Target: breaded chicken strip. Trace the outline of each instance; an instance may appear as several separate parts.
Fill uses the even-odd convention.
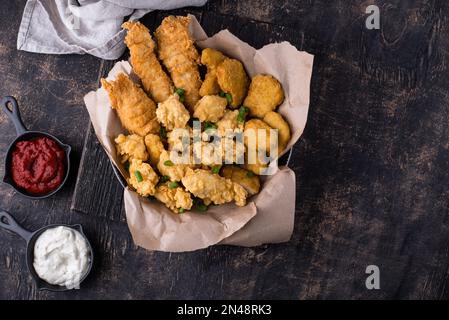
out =
[[[270,75],[256,75],[252,80],[248,92],[248,94],[244,101],[244,105],[250,109],[250,115],[260,118],[264,118],[265,114],[276,109],[277,106],[281,104],[284,99],[284,93],[281,85],[278,80]]]
[[[180,211],[186,210],[190,210],[193,204],[192,198],[190,193],[186,192],[182,187],[171,188],[166,184],[162,184],[156,188],[155,198],[163,203],[171,210],[176,213],[180,213]]]
[[[134,159],[145,161],[148,159],[148,154],[145,145],[144,140],[141,136],[134,134],[126,136],[121,134],[115,139],[117,154],[121,156],[121,162],[123,163],[129,160]]]
[[[212,95],[217,95],[220,91],[220,86],[218,85],[216,73],[216,67],[223,61],[228,58],[220,52],[211,48],[206,48],[202,51],[201,58],[201,64],[207,66],[207,72],[204,80],[199,92],[201,96]]]
[[[227,104],[226,98],[221,97],[217,95],[207,95],[202,97],[195,106],[194,109],[195,110],[193,116],[198,119],[202,122],[209,121],[214,123],[220,120],[224,115]]]
[[[164,150],[164,146],[159,135],[151,134],[149,134],[145,136],[144,143],[146,147],[147,151],[149,155],[149,162],[155,167],[156,167],[159,161],[160,155],[163,151]]]
[[[233,108],[239,107],[241,104],[247,93],[249,83],[249,79],[243,66],[241,62],[235,59],[226,59],[221,63],[219,64],[216,70],[217,80],[219,85],[223,92],[230,94],[231,99],[230,106]]]
[[[195,196],[202,199],[206,205],[213,203],[218,205],[233,201],[239,206],[246,206],[247,191],[241,186],[235,183],[230,180],[213,173],[209,170],[200,169],[194,170],[188,169],[185,175],[182,179],[182,182],[186,189],[186,190],[190,192]]]
[[[185,90],[185,103],[193,112],[193,108],[199,99],[199,90],[201,86],[201,80],[198,68],[198,64],[200,59],[188,29],[190,21],[190,17],[182,17],[168,16],[162,22],[155,32],[155,36],[157,40],[159,57],[163,62],[170,74],[175,86]]]
[[[142,196],[146,197],[150,195],[154,195],[156,190],[155,187],[159,180],[159,178],[153,169],[149,164],[145,163],[140,160],[132,159],[130,165],[129,170],[130,176],[128,179],[128,183]]]
[[[125,38],[125,43],[130,50],[131,62],[134,71],[140,78],[144,88],[156,102],[163,102],[174,92],[171,80],[163,70],[155,53],[155,44],[148,29],[144,25],[139,22],[126,22],[122,24],[122,28],[127,29],[128,32]]]
[[[222,170],[222,176],[229,179],[245,188],[249,195],[254,195],[258,193],[260,189],[260,178],[252,172],[244,169],[237,166],[232,165],[230,166],[225,166]]]
[[[141,136],[145,136],[149,133],[157,133],[160,127],[156,117],[156,104],[147,96],[145,92],[126,75],[124,73],[120,73],[115,80],[110,82],[105,79],[101,79],[102,86],[108,93],[112,108],[116,110],[123,126],[131,133],[137,134]]]
[[[175,94],[171,96],[165,101],[159,104],[156,112],[157,118],[160,123],[163,124],[166,129],[171,130],[178,128],[184,128],[187,124],[190,118],[190,113],[179,100],[179,95]]]

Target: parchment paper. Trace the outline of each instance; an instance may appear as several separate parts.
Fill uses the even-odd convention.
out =
[[[247,206],[239,208],[233,204],[210,206],[206,213],[191,211],[178,215],[174,214],[161,203],[143,198],[129,188],[125,188],[124,193],[125,207],[127,222],[134,241],[138,245],[149,250],[154,250],[176,252],[191,251],[217,244],[227,244],[243,246],[254,246],[266,243],[276,243],[288,241],[293,231],[296,193],[294,172],[285,166],[273,175],[264,178],[263,188],[259,194],[251,198]],[[281,83],[285,92],[285,100],[278,110],[286,118],[292,128],[292,138],[285,152],[300,138],[306,123],[309,104],[310,82],[313,64],[313,56],[305,52],[300,52],[288,42],[270,44],[258,50],[237,38],[227,30],[223,30],[212,37],[208,37],[195,18],[192,15],[191,34],[200,48],[212,47],[219,50],[231,57],[242,61],[250,77],[260,73],[274,75]],[[111,109],[107,93],[104,89],[100,88],[96,91],[89,92],[84,98],[95,132],[110,159],[121,171],[126,176],[125,172],[116,155],[114,139],[118,134],[125,132],[115,112]],[[119,72],[130,74],[133,80],[138,81],[128,61],[119,61],[108,74],[108,79],[114,79]]]

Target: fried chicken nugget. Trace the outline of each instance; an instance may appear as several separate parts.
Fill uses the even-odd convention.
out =
[[[227,104],[227,99],[216,95],[207,95],[202,97],[195,106],[194,109],[195,110],[193,116],[198,119],[202,122],[209,121],[214,123],[220,120],[223,116],[225,112]]]
[[[151,134],[149,134],[145,136],[144,143],[149,156],[149,161],[152,165],[156,167],[159,161],[160,155],[163,151],[164,150],[164,146],[159,135]]]
[[[218,132],[221,136],[225,136],[226,132],[226,131],[230,130],[237,131],[235,130],[242,131],[244,127],[243,123],[239,122],[238,119],[239,111],[237,110],[226,110],[225,113],[221,119],[216,123]]]
[[[198,65],[200,58],[189,32],[188,28],[190,21],[190,17],[182,17],[168,16],[162,22],[160,26],[156,29],[155,36],[157,40],[159,57],[163,62],[169,72],[174,83],[177,88],[181,88],[185,90],[185,103],[192,111],[199,98],[199,91],[202,82],[199,74]]]
[[[270,131],[272,128],[266,123],[262,120],[258,119],[251,119],[245,123],[244,130],[245,137],[244,138],[244,142],[247,147],[253,147],[251,144],[255,142],[254,147],[258,150],[262,148],[269,154],[271,147],[271,141]],[[265,130],[265,136],[264,136],[263,132]],[[262,141],[263,137],[266,141]]]
[[[171,96],[165,101],[159,104],[156,111],[157,119],[166,129],[171,130],[178,128],[184,128],[187,124],[190,118],[190,113],[179,100],[179,95],[175,94]]]
[[[218,85],[216,73],[216,67],[223,61],[228,58],[220,52],[211,48],[206,48],[202,51],[201,58],[201,64],[207,66],[207,72],[204,80],[199,92],[201,96],[212,95],[217,95],[220,91],[220,86]]]
[[[155,187],[159,180],[158,176],[153,169],[148,163],[145,163],[140,160],[132,159],[129,168],[130,176],[128,179],[128,183],[135,189],[137,193],[144,197],[146,197],[150,195],[154,195],[156,191]]]
[[[291,138],[291,133],[289,125],[285,119],[278,113],[273,111],[269,111],[271,112],[266,113],[263,119],[263,121],[273,128],[278,130],[278,149],[279,153],[283,151],[286,147]]]
[[[241,185],[235,183],[230,180],[213,173],[209,170],[199,169],[194,170],[188,169],[185,175],[182,179],[182,182],[186,189],[186,190],[190,192],[195,196],[202,199],[206,205],[213,203],[218,205],[233,201],[239,206],[245,206],[248,193]]]
[[[245,169],[254,173],[258,175],[260,175],[264,174],[264,171],[269,167],[267,166],[269,165],[260,163],[258,159],[257,158],[257,163],[245,163],[244,166]]]
[[[121,162],[123,163],[131,159],[135,159],[145,161],[148,159],[148,154],[145,145],[144,140],[141,136],[134,134],[126,136],[121,134],[115,139],[117,154],[121,156]]]
[[[155,52],[155,43],[152,38],[149,31],[144,25],[139,22],[126,22],[122,24],[122,28],[127,29],[128,32],[125,38],[125,43],[130,50],[131,62],[134,72],[138,75],[142,82],[144,88],[157,103],[165,101],[174,91],[171,80],[162,68]]]
[[[243,187],[247,191],[249,195],[253,195],[257,194],[260,190],[260,177],[251,172],[235,165],[230,166],[226,166],[223,168],[221,173],[223,177],[230,179],[235,183],[237,183]]]
[[[223,92],[227,93],[231,95],[231,100],[230,106],[235,108],[240,106],[248,91],[249,79],[243,66],[241,62],[235,59],[230,59],[226,59],[218,65],[216,70],[217,80],[219,85]]]
[[[278,80],[270,75],[257,75],[253,77],[251,83],[249,87],[248,94],[244,101],[244,105],[250,109],[250,115],[260,118],[264,118],[265,114],[276,109],[277,106],[281,104],[284,99],[284,93],[281,85]]]
[[[182,187],[169,188],[167,184],[162,184],[156,188],[155,198],[163,203],[171,210],[175,213],[180,213],[180,209],[185,210],[190,210],[193,204],[193,201],[190,193],[185,191]]]
[[[124,73],[120,73],[114,81],[108,81],[105,79],[101,79],[102,86],[108,93],[112,108],[116,110],[123,126],[131,133],[134,133],[143,136],[149,133],[157,133],[160,127],[156,117],[156,104],[147,96],[145,92],[126,75]]]
[[[159,161],[157,167],[161,174],[169,177],[171,181],[181,181],[185,174],[188,169],[194,166],[190,164],[183,164],[179,163],[179,164],[174,163],[170,158],[170,152],[164,150],[160,155]]]

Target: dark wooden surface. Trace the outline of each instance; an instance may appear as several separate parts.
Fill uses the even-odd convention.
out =
[[[70,222],[83,224],[93,244],[97,259],[93,273],[81,290],[65,293],[38,292],[26,270],[24,243],[16,236],[0,230],[0,299],[107,299],[224,298],[339,299],[449,298],[449,193],[448,189],[449,173],[449,3],[445,1],[269,1],[211,1],[203,8],[190,8],[168,12],[154,12],[144,17],[143,22],[153,29],[166,14],[195,13],[209,35],[225,28],[257,48],[271,42],[285,40],[315,55],[309,118],[304,135],[294,149],[291,165],[297,175],[297,196],[295,229],[291,242],[252,248],[218,246],[195,252],[174,254],[146,251],[135,246],[127,229],[122,201],[122,190],[91,128],[82,100],[84,94],[97,87],[99,76],[108,72],[112,63],[87,56],[58,56],[27,53],[15,50],[18,26],[25,1],[1,1],[0,8],[5,18],[0,21],[0,67],[1,93],[18,96],[25,122],[30,129],[48,130],[74,147],[74,163],[78,165],[65,189],[48,200],[32,201],[22,198],[5,185],[0,186],[0,205],[14,214],[23,226],[34,229],[49,223]],[[381,290],[365,289],[365,267],[371,264],[379,265],[381,273]],[[366,30],[365,7],[377,3],[381,12],[381,30]],[[0,159],[14,136],[13,126],[0,114]]]

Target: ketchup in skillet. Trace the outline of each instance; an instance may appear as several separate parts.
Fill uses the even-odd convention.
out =
[[[16,142],[12,154],[12,163],[11,170],[12,178],[16,185],[31,194],[36,195],[43,195],[51,192],[59,187],[63,181],[65,174],[65,152],[56,142],[49,138],[45,137],[40,137],[32,140]]]

